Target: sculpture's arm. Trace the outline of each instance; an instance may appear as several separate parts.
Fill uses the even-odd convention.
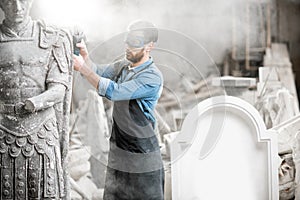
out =
[[[71,68],[72,63],[71,59],[72,59],[71,41],[69,36],[66,32],[58,31],[49,36],[60,36],[55,39],[55,44],[48,48],[52,48],[52,54],[48,64],[46,81],[45,84],[47,89],[42,93],[36,96],[29,98],[25,101],[25,109],[31,112],[35,112],[41,110],[51,107],[55,104],[63,101],[66,94],[66,90],[71,86],[70,79],[70,75],[69,71],[72,67]],[[44,48],[50,46],[43,47],[44,43],[39,45]],[[53,44],[49,41],[44,44]],[[47,38],[43,38],[42,42],[43,40],[47,41]]]
[[[51,107],[55,104],[60,102],[63,101],[65,93],[66,87],[63,85],[59,83],[52,83],[48,85],[48,89],[44,92],[41,94],[25,100],[25,109],[31,112],[35,112],[43,109]]]

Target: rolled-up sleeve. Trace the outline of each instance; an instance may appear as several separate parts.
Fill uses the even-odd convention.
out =
[[[114,82],[112,81],[111,80],[107,78],[101,77],[99,82],[98,85],[98,92],[100,96],[106,96],[106,93],[108,88],[110,84],[110,82]]]
[[[143,75],[141,75],[129,81],[125,82],[119,84],[106,78],[101,77],[99,83],[98,87],[98,91],[99,95],[104,96],[113,101],[127,100],[143,98],[151,97],[153,95],[158,93],[162,84],[162,80],[161,77],[156,74],[150,73],[143,73]]]

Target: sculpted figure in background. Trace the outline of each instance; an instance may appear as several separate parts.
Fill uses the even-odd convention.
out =
[[[47,26],[40,22],[34,21],[30,18],[29,13],[33,0],[0,0],[0,6],[6,17],[0,27],[0,167],[0,187],[1,199],[67,199],[68,195],[65,160],[67,152],[68,136],[68,119],[72,71],[71,63],[72,47],[67,33],[59,29]]]

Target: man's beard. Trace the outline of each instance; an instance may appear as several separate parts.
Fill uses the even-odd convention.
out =
[[[141,61],[144,56],[144,49],[142,49],[142,50],[134,55],[133,55],[131,51],[126,51],[126,59],[134,64],[135,63],[137,63]]]

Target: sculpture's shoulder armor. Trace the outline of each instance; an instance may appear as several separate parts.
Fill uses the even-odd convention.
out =
[[[49,25],[47,25],[44,23],[40,21],[37,22],[40,28],[40,33],[39,44],[40,48],[47,49],[52,49],[54,58],[55,58],[61,71],[65,73],[69,71],[72,64],[71,62],[72,60],[72,51],[73,53],[72,46],[72,39],[71,35],[68,30],[64,30],[64,29]]]

